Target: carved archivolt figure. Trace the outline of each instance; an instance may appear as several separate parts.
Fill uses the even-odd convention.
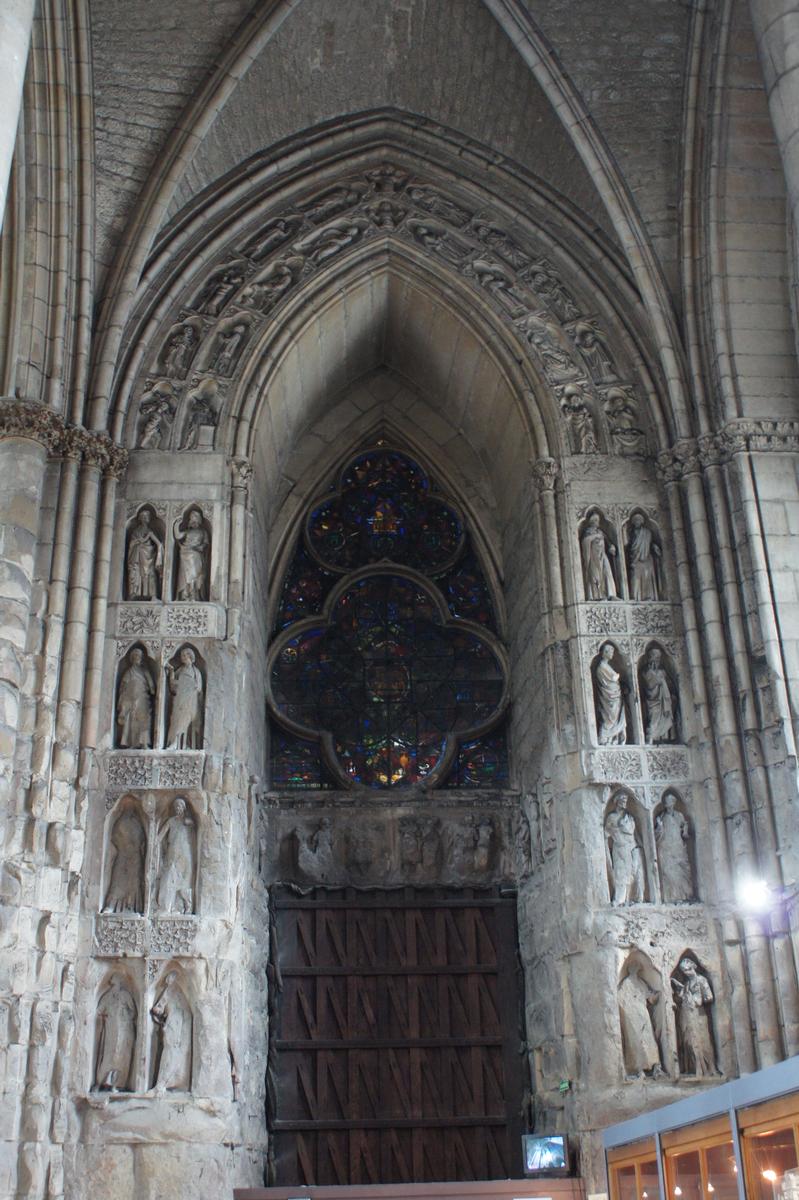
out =
[[[152,527],[150,511],[145,508],[140,511],[134,524],[129,531],[126,557],[127,573],[127,585],[126,600],[158,600],[160,591],[159,578],[163,563],[163,543]]]
[[[647,652],[645,663],[641,670],[641,687],[645,718],[645,741],[650,744],[667,743],[676,741],[676,735],[674,711],[674,700],[668,675],[662,664],[662,651],[653,645]]]
[[[586,361],[591,375],[594,380],[599,382],[617,379],[617,373],[609,351],[593,326],[586,322],[579,322],[574,329],[574,338],[577,345]]]
[[[210,545],[210,538],[204,526],[201,513],[195,508],[189,512],[185,529],[180,530],[180,518],[174,522],[173,531],[178,551],[178,570],[176,591],[178,600],[195,601],[205,600],[207,595],[207,562]]]
[[[173,698],[167,738],[167,749],[202,749],[202,720],[203,678],[200,669],[196,666],[195,653],[190,647],[184,647],[180,650],[178,667],[167,664],[168,685]]]
[[[655,1007],[660,999],[660,992],[650,987],[640,972],[640,964],[633,960],[625,977],[619,986],[618,997],[625,1069],[628,1076],[633,1078],[648,1074],[657,1077],[663,1075],[658,1040],[655,1023]]]
[[[601,527],[601,517],[597,511],[590,514],[581,538],[581,556],[583,566],[586,600],[607,600],[618,598],[611,560],[616,554],[616,549],[606,536]]]
[[[236,322],[232,327],[226,330],[221,330],[218,335],[219,344],[211,363],[211,368],[221,375],[227,376],[232,374],[242,350],[248,327],[245,322]]]
[[[244,271],[240,265],[234,265],[212,279],[204,288],[197,300],[197,309],[213,317],[219,314],[245,279]]]
[[[151,673],[144,660],[144,651],[139,647],[133,647],[128,656],[128,666],[122,671],[119,682],[117,698],[117,744],[120,748],[147,749],[152,748],[153,702],[155,684]]]
[[[97,1050],[94,1085],[97,1089],[115,1092],[131,1090],[131,1079],[136,1036],[137,1007],[134,1000],[121,978],[113,973],[108,980],[108,987],[99,1000],[96,1013],[96,1036]]]
[[[664,797],[664,807],[655,819],[655,837],[657,849],[662,898],[665,902],[678,903],[692,901],[695,895],[690,850],[691,833],[688,821],[676,806],[676,796],[668,791]]]
[[[615,806],[608,814],[605,821],[605,832],[609,861],[612,905],[618,905],[638,902],[644,899],[645,885],[643,852],[634,815],[628,810],[628,797],[621,792],[616,799]]]
[[[660,599],[658,581],[658,562],[661,552],[651,530],[647,527],[643,514],[637,512],[632,515],[630,522],[630,533],[627,548],[627,554],[629,566],[631,599],[638,601],[655,601]]]
[[[151,1010],[151,1015],[157,1029],[157,1065],[154,1082],[156,1092],[173,1091],[189,1091],[191,1086],[192,1036],[192,1015],[190,1007],[180,987],[176,971],[169,971],[166,976],[161,990]]]
[[[183,379],[186,374],[197,347],[198,339],[197,331],[192,324],[187,324],[174,331],[169,340],[163,359],[165,372],[172,378]]]
[[[115,852],[103,911],[143,913],[144,908],[144,870],[146,850],[146,835],[139,817],[131,807],[126,807],[116,820],[111,833],[110,844]]]
[[[172,807],[172,815],[165,820],[159,832],[158,839],[160,861],[157,878],[156,893],[156,903],[159,911],[192,914],[194,905],[193,892],[195,873],[195,850],[196,826],[183,797],[176,797]]]
[[[203,426],[213,428],[217,425],[217,412],[211,398],[217,396],[218,388],[216,381],[209,379],[204,379],[190,392],[187,398],[189,402],[189,409],[184,428],[180,450],[190,450],[196,448],[199,438],[199,431]]]
[[[620,673],[615,670],[612,664],[615,648],[612,643],[606,642],[601,648],[600,655],[594,673],[596,689],[596,714],[598,741],[600,745],[622,745],[627,743],[627,725]]]
[[[719,1074],[715,1058],[711,1032],[709,1007],[715,999],[708,980],[704,974],[700,973],[694,960],[686,956],[679,962],[679,969],[685,980],[672,979],[672,983],[678,1007],[678,1034],[680,1045],[682,1070],[684,1074],[699,1076],[710,1076]]]
[[[563,397],[561,409],[572,433],[572,447],[576,454],[595,454],[599,451],[593,414],[583,399],[579,387],[567,383],[563,389]]]

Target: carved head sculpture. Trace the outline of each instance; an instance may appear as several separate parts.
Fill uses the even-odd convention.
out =
[[[635,530],[641,528],[644,524],[644,519],[643,515],[639,512],[635,512],[632,516],[631,520],[631,524]]]
[[[664,797],[664,806],[666,811],[670,813],[675,810],[676,802],[676,798],[674,794],[670,792],[667,792]]]
[[[590,515],[588,519],[588,526],[593,529],[599,528],[600,522],[600,515],[597,511],[593,511]]]
[[[138,515],[139,524],[149,528],[151,520],[151,516],[148,509],[142,509]]]
[[[177,797],[173,804],[173,814],[179,818],[182,818],[186,811],[186,801],[181,797]]]
[[[696,974],[697,970],[695,962],[686,956],[679,961],[679,970],[684,974],[690,977]]]
[[[193,509],[189,514],[187,522],[188,527],[194,529],[199,528],[202,522],[202,518],[200,513],[197,509]]]
[[[648,665],[654,668],[658,668],[660,666],[661,658],[661,651],[656,648],[651,648],[648,654]]]
[[[620,792],[616,799],[616,810],[622,812],[627,810],[629,799],[625,792]]]
[[[188,647],[184,647],[180,653],[180,660],[183,665],[193,665],[195,661],[194,651]]]
[[[608,662],[612,659],[614,652],[614,646],[610,641],[603,644],[600,652],[603,659]]]
[[[137,647],[130,651],[130,663],[134,666],[140,666],[143,660],[143,651]]]

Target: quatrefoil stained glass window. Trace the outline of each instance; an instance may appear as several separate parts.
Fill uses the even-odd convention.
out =
[[[507,664],[497,633],[491,594],[461,515],[409,456],[382,446],[359,454],[342,472],[337,489],[311,508],[284,583],[269,660],[269,696],[272,715],[272,786],[277,787],[361,786],[387,788],[417,784],[463,787],[501,786],[508,781],[507,754],[502,718],[506,706]]]

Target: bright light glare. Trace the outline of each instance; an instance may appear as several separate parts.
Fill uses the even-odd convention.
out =
[[[774,899],[767,881],[763,879],[751,877],[740,881],[737,890],[738,900],[742,909],[752,912],[766,912],[773,906]]]
[[[674,1191],[674,1195],[677,1196],[682,1196],[682,1190],[680,1186],[675,1186]]]
[[[708,1193],[714,1193],[715,1191],[714,1184],[713,1186],[712,1182],[708,1182],[707,1189]]]
[[[764,1179],[772,1183],[776,1182],[778,1178],[777,1172],[772,1169],[765,1169],[762,1173]]]

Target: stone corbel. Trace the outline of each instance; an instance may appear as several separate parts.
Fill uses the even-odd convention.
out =
[[[534,482],[540,494],[553,492],[560,472],[560,466],[556,459],[543,457],[534,461],[532,466]]]

